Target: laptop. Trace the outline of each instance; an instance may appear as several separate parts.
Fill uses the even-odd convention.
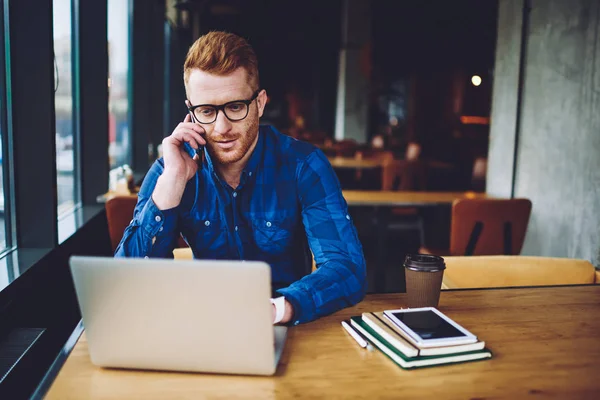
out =
[[[285,341],[288,328],[272,325],[273,314],[271,302],[271,272],[268,264],[256,261],[213,261],[72,256],[69,262],[86,333],[92,364],[103,367],[258,375],[274,375]]]

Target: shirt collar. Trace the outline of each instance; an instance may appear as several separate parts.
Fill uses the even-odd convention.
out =
[[[248,178],[255,176],[256,171],[262,159],[263,155],[265,136],[264,131],[265,127],[259,125],[258,139],[256,145],[250,158],[248,162],[241,175],[240,184],[243,185],[247,182]]]

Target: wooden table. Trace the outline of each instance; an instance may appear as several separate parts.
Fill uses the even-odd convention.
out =
[[[439,309],[483,339],[495,355],[491,360],[413,370],[402,370],[379,351],[370,352],[362,349],[343,331],[339,321],[361,313],[405,306],[404,294],[370,295],[358,305],[311,323],[291,328],[281,362],[274,377],[255,377],[133,371],[102,369],[90,364],[85,336],[81,338],[50,389],[47,399],[154,399],[241,398],[264,399],[287,398],[434,398],[446,399],[503,398],[510,399],[534,396],[549,398],[600,398],[600,317],[600,286],[442,291]]]
[[[454,200],[465,198],[488,198],[488,194],[475,192],[438,192],[416,191],[376,191],[354,190],[344,190],[343,194],[348,204],[352,206],[372,206],[401,207],[416,207],[420,206],[451,205]]]

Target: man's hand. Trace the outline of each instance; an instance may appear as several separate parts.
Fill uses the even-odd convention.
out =
[[[186,141],[195,150],[207,143],[202,136],[205,132],[201,125],[191,122],[191,117],[188,113],[183,121],[175,129],[171,135],[165,138],[162,142],[164,167],[164,171],[159,178],[153,193],[152,198],[157,207],[162,210],[176,207],[180,202],[187,182],[196,174],[198,169],[197,156],[192,159],[185,149],[184,144]]]
[[[283,324],[288,323],[292,319],[294,314],[294,310],[292,304],[286,300],[285,301],[285,312],[283,317],[279,324]],[[275,321],[276,313],[276,308],[274,304],[272,304],[273,318],[273,322]]]

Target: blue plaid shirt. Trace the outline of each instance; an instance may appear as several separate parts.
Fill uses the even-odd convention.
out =
[[[326,156],[312,145],[282,134],[270,126],[260,126],[258,143],[241,177],[239,186],[233,189],[217,175],[209,155],[205,152],[205,163],[195,176],[188,182],[179,207],[160,211],[150,198],[157,181],[164,168],[162,159],[157,160],[148,172],[141,187],[133,217],[116,251],[116,256],[129,257],[173,257],[172,253],[180,233],[188,243],[196,259],[231,259],[264,261],[271,265],[273,292],[284,296],[294,306],[294,324],[310,321],[361,301],[366,293],[366,269],[364,255],[337,178]],[[311,273],[311,249],[317,266],[317,270]]]

